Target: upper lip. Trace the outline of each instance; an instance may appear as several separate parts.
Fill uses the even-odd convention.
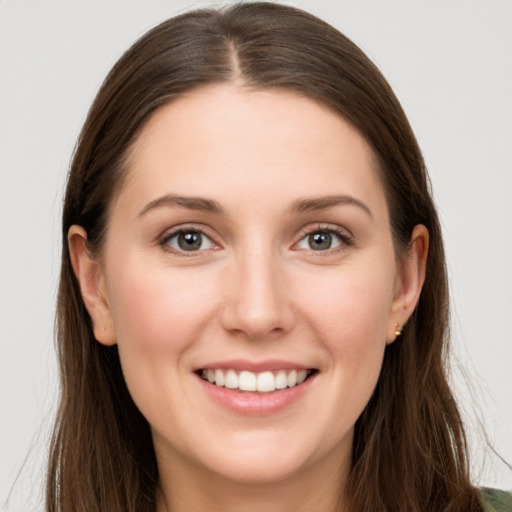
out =
[[[238,371],[249,371],[254,373],[258,373],[266,371],[287,370],[307,370],[314,369],[310,366],[290,361],[280,360],[271,360],[253,361],[241,359],[234,360],[218,361],[206,364],[197,368],[195,371],[213,369],[232,369]]]

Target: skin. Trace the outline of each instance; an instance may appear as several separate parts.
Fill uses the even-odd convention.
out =
[[[287,91],[249,91],[234,85],[213,85],[196,90],[159,109],[148,122],[131,151],[126,178],[111,207],[109,228],[101,254],[95,258],[86,250],[86,234],[80,226],[70,228],[69,241],[73,264],[98,342],[108,345],[118,343],[125,379],[136,404],[151,425],[161,480],[160,511],[243,511],[334,510],[342,504],[344,483],[349,470],[354,424],[368,402],[378,378],[386,345],[395,341],[395,323],[404,324],[415,307],[424,279],[429,232],[421,225],[414,229],[407,258],[397,258],[393,244],[386,201],[371,148],[355,129],[336,114],[308,99]],[[212,362],[235,359],[258,361],[278,358],[318,370],[304,394],[280,411],[262,415],[243,415],[221,406],[208,395],[194,370]],[[202,230],[205,236],[201,250],[184,252],[170,235],[177,228]],[[213,200],[224,210],[222,214],[160,201],[167,194]],[[302,212],[292,208],[300,200],[334,196],[348,196],[356,200]],[[330,249],[314,250],[307,235],[336,229]]]

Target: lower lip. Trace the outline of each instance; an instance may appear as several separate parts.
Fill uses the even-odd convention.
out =
[[[262,394],[250,392],[242,392],[224,387],[217,386],[197,376],[205,392],[215,401],[222,406],[238,414],[247,415],[267,415],[275,413],[284,409],[298,400],[309,390],[317,374],[313,374],[301,384],[293,387]]]

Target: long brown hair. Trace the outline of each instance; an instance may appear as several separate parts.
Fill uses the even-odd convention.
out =
[[[158,108],[199,85],[236,81],[255,89],[290,89],[324,104],[353,124],[371,145],[380,163],[380,174],[386,193],[397,256],[405,254],[414,225],[425,224],[430,234],[427,276],[418,306],[405,327],[401,339],[386,349],[381,375],[372,398],[355,426],[352,467],[346,489],[347,511],[482,511],[477,490],[471,486],[468,474],[465,437],[459,413],[445,375],[448,338],[448,289],[441,232],[422,155],[410,126],[396,98],[380,72],[355,44],[328,24],[300,10],[275,4],[258,2],[237,5],[219,10],[199,10],[171,18],[147,33],[124,54],[107,77],[92,106],[77,145],[68,180],[63,213],[63,246],[57,317],[57,335],[61,374],[61,400],[51,445],[47,483],[47,511],[154,512],[158,471],[148,423],[133,403],[124,381],[116,348],[97,343],[73,273],[66,239],[70,226],[77,223],[86,229],[90,251],[100,252],[108,222],[109,206],[122,183],[127,152],[149,117]]]

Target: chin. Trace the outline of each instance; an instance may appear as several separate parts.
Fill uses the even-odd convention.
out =
[[[243,454],[239,454],[234,458],[229,458],[215,461],[215,464],[210,465],[208,469],[219,477],[238,484],[253,485],[267,485],[284,481],[292,478],[304,470],[305,460],[295,460],[291,458],[274,452],[270,455]]]
[[[339,458],[340,449],[344,450],[345,443],[334,447],[327,443],[323,445],[321,438],[308,430],[308,435],[298,436],[296,432],[292,433],[263,431],[265,432],[230,432],[230,441],[224,444],[217,442],[214,448],[208,454],[202,453],[199,462],[210,472],[224,479],[241,484],[253,485],[278,483],[298,477],[326,461],[332,454]],[[352,436],[348,436],[347,441],[351,443]],[[351,447],[347,450],[350,454]]]

